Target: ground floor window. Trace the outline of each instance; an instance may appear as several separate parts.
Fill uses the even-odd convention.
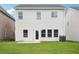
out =
[[[52,37],[52,29],[48,29],[47,31],[48,35],[46,36],[51,37]]]
[[[58,29],[55,29],[54,32],[54,37],[58,37]]]
[[[41,37],[46,37],[46,30],[41,30]]]
[[[28,37],[28,30],[23,30],[23,37]]]

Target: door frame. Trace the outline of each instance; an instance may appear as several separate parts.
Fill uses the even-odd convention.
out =
[[[37,30],[35,30],[35,40],[39,40],[39,31]]]

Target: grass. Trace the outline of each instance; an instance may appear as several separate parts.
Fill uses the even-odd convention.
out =
[[[6,42],[2,41],[1,43],[0,41],[0,54],[79,54],[79,42],[48,42],[34,43],[22,43],[10,42]]]

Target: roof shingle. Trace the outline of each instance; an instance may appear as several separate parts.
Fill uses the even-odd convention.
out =
[[[64,6],[63,6],[59,4],[19,4],[21,5],[17,5],[15,8],[16,10],[19,9],[64,9]]]

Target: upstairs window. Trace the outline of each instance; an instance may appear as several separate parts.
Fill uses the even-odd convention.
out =
[[[52,37],[52,30],[50,29],[46,32],[48,33],[48,37]]]
[[[41,19],[41,12],[37,12],[37,19]]]
[[[58,37],[58,29],[55,29],[54,32],[54,37]]]
[[[28,30],[23,30],[23,35],[24,37],[28,37]]]
[[[22,12],[18,12],[18,17],[19,19],[23,19],[23,13]]]
[[[41,37],[46,37],[46,30],[42,30],[41,33]]]
[[[52,17],[57,17],[57,12],[51,12],[51,17],[54,18]]]

